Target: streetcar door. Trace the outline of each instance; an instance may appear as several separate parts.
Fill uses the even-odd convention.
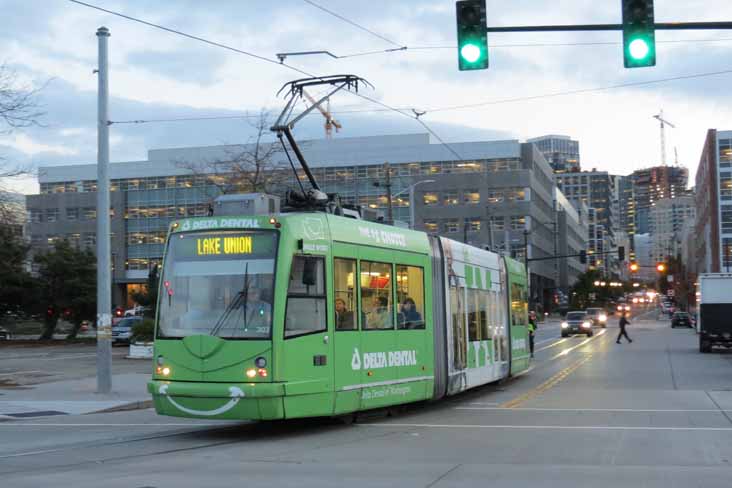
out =
[[[292,261],[289,277],[285,315],[282,365],[284,365],[283,377],[287,382],[285,411],[288,418],[303,416],[328,415],[332,413],[332,396],[333,360],[331,335],[328,329],[328,316],[326,278],[326,260],[324,256],[306,255],[295,255]]]
[[[359,326],[361,319],[358,286],[359,281],[358,274],[357,251],[354,246],[338,243],[334,243],[333,274],[333,289],[332,293],[334,330],[333,334],[334,354],[333,366],[334,370],[335,414],[350,412],[360,409],[361,401],[361,372],[362,352],[361,337]]]

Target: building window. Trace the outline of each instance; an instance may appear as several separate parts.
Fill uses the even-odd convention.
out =
[[[45,217],[47,222],[55,222],[58,220],[59,216],[59,209],[55,208],[51,209],[46,209],[45,213]]]
[[[85,220],[95,220],[96,218],[96,208],[94,207],[85,207],[83,210],[83,216]]]
[[[525,229],[525,223],[526,221],[524,216],[511,216],[510,221],[511,230],[521,230]]]
[[[721,223],[722,233],[732,233],[732,206],[723,205],[721,208]]]
[[[506,199],[508,201],[524,201],[526,198],[526,192],[524,188],[510,188],[505,191]]]
[[[95,181],[83,181],[82,186],[83,184],[83,191],[86,192],[96,192],[97,190],[97,182]]]
[[[463,192],[463,203],[472,205],[476,205],[480,203],[480,193],[478,189],[470,189]]]
[[[464,224],[467,228],[468,231],[476,231],[474,232],[480,231],[481,225],[481,221],[479,217],[472,217],[468,218],[465,218],[464,223]]]
[[[84,246],[88,248],[96,246],[96,234],[94,233],[84,233],[83,236],[83,242]],[[132,269],[134,268],[129,268]]]
[[[437,233],[439,229],[437,221],[433,220],[425,220],[423,223],[424,228],[426,232],[433,233]]]
[[[55,243],[59,241],[59,236],[57,235],[47,235],[47,242],[49,246],[51,246],[55,244]]]
[[[454,233],[459,232],[459,220],[457,219],[449,219],[444,222],[444,232],[447,233]]]
[[[499,203],[503,201],[504,199],[504,195],[502,191],[498,190],[489,190],[486,195],[486,199],[488,203]]]
[[[73,233],[66,236],[67,240],[71,246],[75,248],[79,248],[80,242],[80,236],[82,236],[78,233]]]
[[[43,235],[32,235],[31,238],[31,247],[36,248],[42,245],[46,242],[46,237]]]
[[[424,193],[423,196],[424,205],[427,206],[436,205],[439,203],[439,199],[437,193]]]
[[[447,191],[443,193],[443,205],[457,205],[459,202],[459,196],[458,191]]]
[[[505,217],[501,216],[497,216],[495,217],[491,217],[492,229],[495,231],[501,231],[505,230]]]
[[[720,200],[732,200],[732,174],[728,173],[720,173],[719,181],[720,189]]]
[[[66,211],[66,220],[70,221],[74,221],[78,220],[79,216],[79,208],[77,207],[73,207],[71,208],[67,208]]]
[[[29,211],[30,219],[31,223],[39,223],[43,222],[43,213],[41,210],[35,209],[30,209]]]

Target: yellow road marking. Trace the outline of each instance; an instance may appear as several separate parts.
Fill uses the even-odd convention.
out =
[[[588,355],[560,371],[543,383],[520,396],[499,406],[502,408],[515,408],[519,405],[543,393],[562,381],[568,376],[592,358],[592,354],[588,354]]]

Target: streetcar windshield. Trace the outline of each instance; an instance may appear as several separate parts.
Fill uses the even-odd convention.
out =
[[[271,334],[275,263],[277,244],[277,234],[273,231],[217,231],[173,234],[170,238],[163,268],[161,294],[159,298],[157,338],[180,338],[193,335],[214,335],[224,338],[253,339],[268,339]]]

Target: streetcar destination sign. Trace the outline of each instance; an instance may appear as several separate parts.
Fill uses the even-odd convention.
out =
[[[207,255],[215,255],[248,254],[252,253],[252,236],[236,236],[234,237],[209,237],[196,239],[196,251],[198,256]]]

